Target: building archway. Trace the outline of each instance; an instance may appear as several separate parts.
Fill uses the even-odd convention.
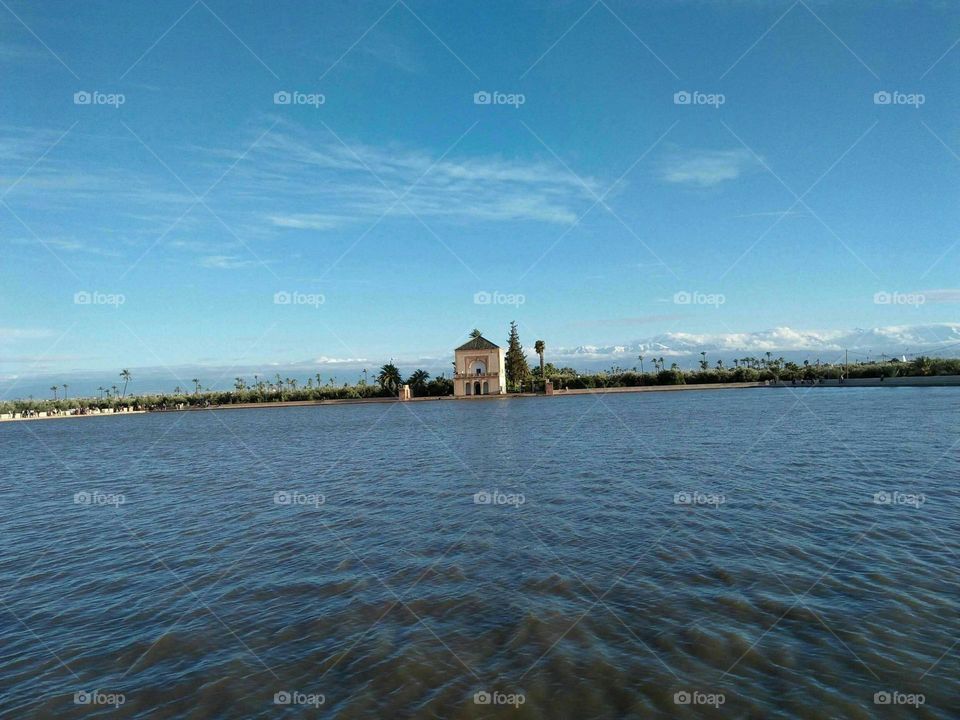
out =
[[[488,395],[489,391],[488,382],[484,381],[482,385],[482,394],[484,395]]]
[[[480,395],[481,393],[481,383],[478,381],[473,384],[474,395]]]

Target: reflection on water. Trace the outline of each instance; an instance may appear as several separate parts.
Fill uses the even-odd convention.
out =
[[[425,717],[429,718],[812,717],[954,717],[960,696],[958,584],[958,399],[955,389],[831,389],[813,388],[230,411],[6,424],[0,428],[0,599],[0,711],[3,717]]]

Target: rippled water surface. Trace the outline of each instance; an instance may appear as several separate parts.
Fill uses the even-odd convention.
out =
[[[960,391],[951,388],[817,389],[669,393],[198,412],[0,424],[0,717],[266,718],[271,717],[395,718],[845,717],[957,717],[960,712],[960,547]],[[923,695],[919,706],[875,705],[877,692]],[[474,693],[496,691],[498,702],[522,693],[523,705],[476,704]],[[474,494],[493,491],[515,504],[476,504]],[[96,691],[93,704],[76,704],[75,694]],[[123,695],[119,708],[104,706],[109,694]],[[292,704],[274,703],[286,691]]]

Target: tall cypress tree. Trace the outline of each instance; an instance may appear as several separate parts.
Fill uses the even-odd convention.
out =
[[[519,338],[516,322],[511,320],[508,342],[508,348],[505,357],[507,388],[515,391],[529,376],[529,368]]]

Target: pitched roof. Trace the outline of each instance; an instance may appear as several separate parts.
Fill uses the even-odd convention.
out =
[[[472,338],[466,343],[455,349],[455,351],[486,350],[497,349],[500,347],[481,336],[474,338]]]

